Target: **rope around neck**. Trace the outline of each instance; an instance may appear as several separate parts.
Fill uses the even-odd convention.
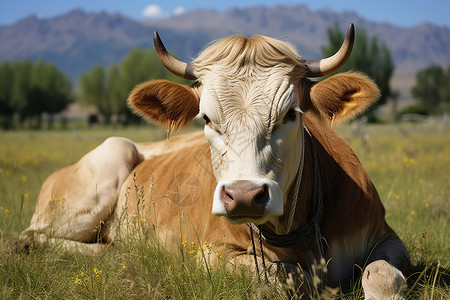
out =
[[[250,227],[250,233],[252,245],[254,257],[254,259],[256,270],[257,275],[258,273],[258,278],[259,282],[261,282],[259,269],[259,265],[257,260],[256,251],[255,242],[254,244],[253,230],[251,226]],[[261,249],[261,254],[263,254],[262,247]],[[265,265],[264,268],[265,270]],[[265,272],[266,274],[266,269]]]
[[[314,212],[312,216],[311,221],[314,226],[315,236],[315,241],[320,255],[319,260],[324,258],[324,252],[321,232],[320,227],[318,223],[322,215],[323,209],[323,192],[320,173],[320,168],[317,155],[317,152],[312,135],[306,127],[305,128],[310,138],[311,145],[313,157],[313,167],[314,177],[313,196],[312,205],[313,203],[312,211]]]
[[[256,253],[256,249],[253,234],[253,230],[251,226],[250,228],[250,232],[253,250],[253,254],[256,268],[256,271],[258,275],[258,279],[260,283],[261,281],[259,269]],[[267,272],[264,255],[263,251],[262,238],[262,234],[260,229],[259,231],[259,238],[261,254],[262,264],[263,266],[265,279],[266,283],[269,283]]]
[[[298,173],[294,189],[294,194],[288,221],[288,225],[284,233],[282,234],[286,234],[290,232],[291,230],[297,204],[298,196],[304,167],[305,145],[305,133],[304,133],[307,128],[303,124],[303,129],[301,133],[302,147],[302,151],[300,161],[300,163],[297,174]]]

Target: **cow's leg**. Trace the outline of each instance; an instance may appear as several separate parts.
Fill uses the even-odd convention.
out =
[[[369,262],[363,273],[362,282],[363,290],[364,288],[365,299],[404,299],[405,276],[409,271],[410,262],[409,255],[405,246],[400,239],[396,235],[389,227],[391,238],[385,240],[375,248],[369,259]]]
[[[81,252],[87,254],[99,253],[108,247],[108,245],[103,243],[87,243],[61,238],[56,238],[50,237],[46,234],[34,234],[33,238],[36,243],[41,245],[43,244],[47,244],[58,247],[58,248],[68,252],[77,253]]]
[[[90,242],[95,240],[101,226],[109,217],[114,209],[121,186],[134,167],[143,159],[133,142],[125,138],[112,137],[107,139],[99,146],[87,154],[75,164],[55,172],[47,178],[42,187],[30,226],[20,235],[24,239],[32,238],[36,235],[43,234],[53,238],[59,238],[81,242]]]

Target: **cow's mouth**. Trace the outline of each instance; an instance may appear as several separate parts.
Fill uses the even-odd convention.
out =
[[[254,216],[247,215],[249,216],[242,215],[236,216],[227,215],[225,216],[228,221],[232,224],[234,224],[253,223],[258,225],[266,223],[270,217],[270,215],[266,214],[262,215]]]

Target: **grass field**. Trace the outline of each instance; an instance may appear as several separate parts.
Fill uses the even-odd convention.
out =
[[[272,286],[260,285],[254,275],[243,269],[225,270],[225,262],[209,269],[187,252],[172,253],[167,251],[156,240],[150,243],[141,238],[123,243],[96,255],[67,253],[55,246],[46,245],[35,248],[30,252],[24,251],[18,241],[18,235],[29,223],[40,187],[45,178],[57,169],[74,162],[109,136],[125,136],[136,141],[146,141],[165,138],[164,130],[145,127],[132,127],[127,128],[61,131],[22,131],[0,132],[0,299],[129,299],[135,298],[226,299],[284,298],[282,294]],[[346,126],[338,129],[355,151],[375,184],[387,210],[387,221],[396,231],[405,243],[411,255],[414,271],[408,280],[408,299],[450,299],[449,275],[450,259],[449,237],[450,187],[450,126],[423,124],[401,124],[397,125],[372,125],[367,128],[370,140],[363,143],[361,137]],[[356,286],[352,293],[336,295],[336,299],[361,299],[362,293]]]

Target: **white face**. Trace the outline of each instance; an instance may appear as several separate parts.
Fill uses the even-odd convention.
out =
[[[212,213],[221,216],[226,216],[231,223],[253,222],[260,225],[274,216],[282,215],[288,192],[297,173],[301,155],[302,121],[298,106],[299,101],[295,86],[289,76],[272,71],[269,75],[258,76],[254,74],[247,76],[243,80],[210,74],[202,81],[203,87],[200,103],[200,113],[206,122],[204,130],[205,136],[210,145],[213,168],[218,183],[215,192]]]

